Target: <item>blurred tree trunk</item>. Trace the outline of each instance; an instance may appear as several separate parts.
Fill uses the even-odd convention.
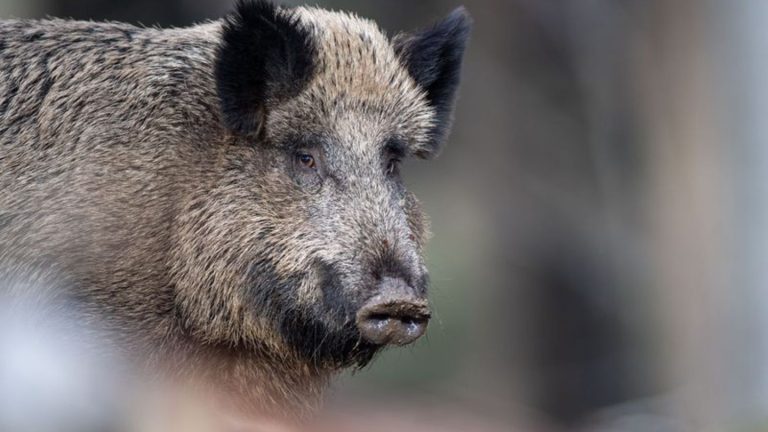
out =
[[[729,198],[727,191],[732,182],[728,168],[729,150],[725,143],[715,89],[719,88],[715,73],[711,36],[712,9],[700,1],[667,2],[655,1],[647,17],[646,38],[639,42],[645,54],[638,62],[638,85],[650,147],[649,193],[646,209],[653,231],[652,254],[656,271],[655,289],[656,307],[662,318],[661,338],[665,342],[660,358],[666,380],[679,397],[678,414],[689,422],[690,430],[722,430],[726,412],[729,372],[727,366],[729,328],[737,317],[733,316],[731,261]]]

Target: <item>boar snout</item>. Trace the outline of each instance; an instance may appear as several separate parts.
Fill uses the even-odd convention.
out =
[[[362,337],[369,342],[378,345],[406,345],[416,340],[425,333],[430,316],[427,300],[416,295],[411,287],[403,279],[384,277],[379,286],[379,292],[362,306],[356,316],[356,323]]]

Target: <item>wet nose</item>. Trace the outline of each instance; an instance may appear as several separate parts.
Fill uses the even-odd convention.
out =
[[[378,345],[405,345],[414,341],[425,333],[430,316],[427,300],[417,296],[403,279],[386,277],[381,280],[378,293],[359,309],[356,316],[356,323],[362,337],[369,342]]]

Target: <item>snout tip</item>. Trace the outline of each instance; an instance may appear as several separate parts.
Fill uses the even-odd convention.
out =
[[[430,316],[429,308],[426,301],[413,299],[401,300],[384,299],[378,301],[374,300],[359,310],[356,317],[356,323],[361,335],[366,341],[378,345],[393,345],[402,346],[413,342],[425,333]]]

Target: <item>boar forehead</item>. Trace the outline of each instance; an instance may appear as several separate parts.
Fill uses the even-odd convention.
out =
[[[281,143],[291,140],[289,134],[297,131],[322,136],[332,135],[339,145],[355,148],[379,145],[394,136],[408,145],[408,153],[416,152],[427,145],[435,114],[424,94],[402,65],[389,40],[373,22],[345,13],[332,12],[311,8],[297,8],[295,12],[302,25],[310,31],[315,44],[316,66],[314,75],[304,90],[298,95],[270,112],[267,120],[270,125],[268,132],[271,141]]]

